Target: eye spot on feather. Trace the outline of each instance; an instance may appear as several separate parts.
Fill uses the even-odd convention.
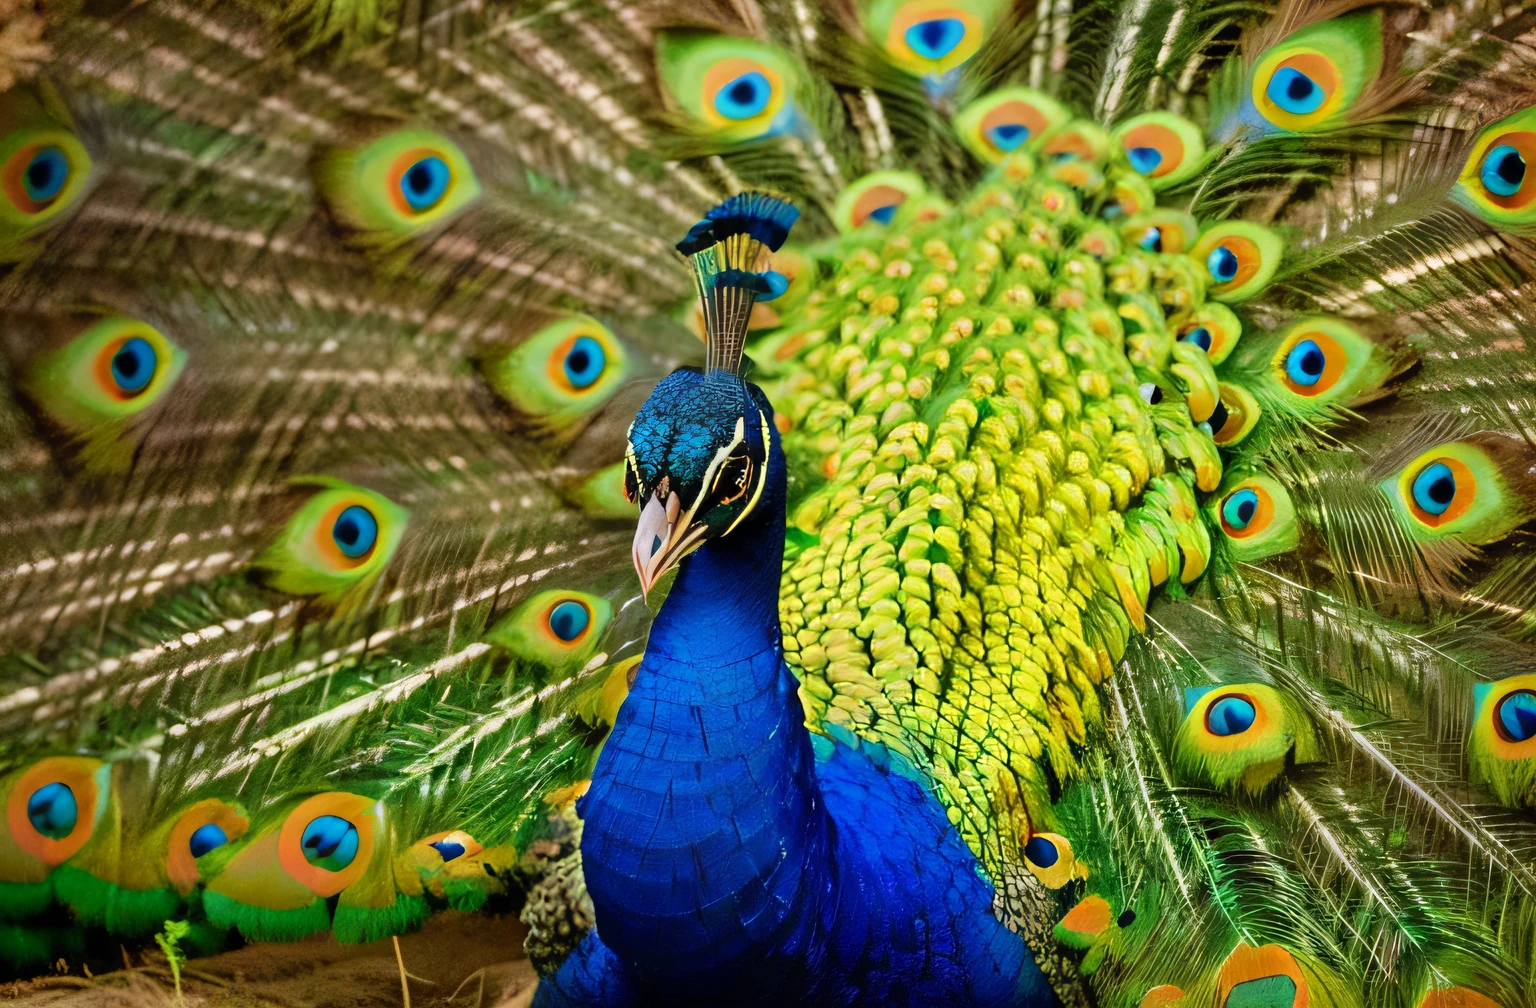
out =
[[[63,840],[73,832],[78,822],[79,808],[74,793],[66,783],[55,781],[44,785],[33,792],[28,799],[26,807],[27,818],[33,829],[43,836],[53,840]]]
[[[356,825],[341,817],[333,815],[322,815],[311,820],[304,829],[300,842],[301,850],[308,863],[323,870],[335,872],[344,870],[351,865],[357,856],[360,844],[360,837]]]
[[[1003,161],[1007,155],[1036,143],[1069,118],[1067,110],[1048,96],[1028,88],[1010,86],[988,94],[967,105],[954,119],[955,130],[967,147],[982,160],[992,163]]]
[[[1299,543],[1300,530],[1295,511],[1285,487],[1268,476],[1253,475],[1228,482],[1225,492],[1206,505],[1206,511],[1222,534],[1233,555],[1240,560],[1258,559],[1292,549]]]
[[[1349,363],[1349,354],[1336,338],[1320,329],[1302,329],[1285,341],[1276,356],[1277,369],[1286,388],[1298,395],[1310,398],[1319,396],[1333,388],[1344,374]]]
[[[465,849],[463,845],[453,841],[443,840],[428,844],[438,852],[444,862],[450,862],[464,855]]]
[[[1239,695],[1229,695],[1220,698],[1209,706],[1206,716],[1206,728],[1211,734],[1224,737],[1242,734],[1252,727],[1257,717],[1256,709],[1251,700]]]
[[[1246,300],[1262,291],[1278,267],[1283,245],[1273,233],[1260,226],[1241,221],[1227,221],[1211,228],[1201,236],[1189,253],[1204,269],[1209,279],[1208,295],[1215,300],[1225,302]]]
[[[907,198],[905,193],[890,186],[875,186],[866,192],[855,205],[853,215],[854,226],[858,226],[869,220],[874,220],[883,225],[889,225],[896,211]]]
[[[716,93],[714,99],[715,110],[723,117],[733,120],[745,120],[761,114],[768,106],[773,96],[773,86],[761,70],[750,70],[723,85]]]
[[[907,29],[904,36],[907,45],[916,53],[926,59],[939,60],[955,50],[964,39],[966,31],[965,23],[956,18],[936,18],[914,24]]]
[[[1153,382],[1145,382],[1138,386],[1138,393],[1143,402],[1155,406],[1160,404],[1164,398],[1164,393],[1161,387]]]
[[[323,152],[316,171],[319,188],[338,223],[361,234],[400,240],[446,220],[465,208],[481,194],[480,185],[467,158],[459,148],[444,136],[422,129],[406,128],[392,131],[356,147],[334,148]]]
[[[1509,197],[1519,193],[1526,174],[1527,164],[1519,150],[1510,144],[1504,143],[1491,149],[1484,159],[1480,171],[1480,177],[1484,186],[1492,196]]]
[[[1418,470],[1410,482],[1410,511],[1417,520],[1431,527],[1439,527],[1464,515],[1474,503],[1477,492],[1477,482],[1470,469],[1461,460],[1447,456],[1431,461]]]
[[[911,74],[924,77],[942,74],[966,61],[979,49],[986,31],[986,23],[962,3],[952,5],[932,0],[910,0],[869,25],[872,35],[883,40],[884,50],[892,63]]]
[[[1193,343],[1208,353],[1212,345],[1212,335],[1210,330],[1202,325],[1197,325],[1183,332],[1177,337],[1179,341]]]
[[[321,554],[331,560],[338,570],[349,570],[366,563],[378,541],[379,527],[377,518],[367,507],[342,500],[335,504],[317,529]]]
[[[574,643],[583,635],[591,623],[592,617],[590,609],[583,603],[577,600],[566,600],[558,603],[550,609],[546,619],[549,630],[558,639],[569,644]]]
[[[1500,700],[1495,711],[1495,726],[1501,737],[1510,742],[1525,742],[1536,737],[1536,690],[1516,690]]]
[[[224,828],[215,823],[208,823],[195,830],[191,835],[188,841],[188,849],[192,858],[196,859],[228,843],[229,838]]]
[[[563,352],[560,363],[561,374],[566,384],[573,392],[587,389],[600,379],[606,366],[606,354],[601,343],[588,335],[576,335],[556,350],[557,354]]]
[[[4,205],[0,207],[0,222],[9,217],[15,224],[26,227],[38,224],[59,214],[70,205],[82,190],[91,164],[90,159],[73,134],[55,129],[43,130],[22,130],[0,139],[0,192],[4,197]]]
[[[1260,507],[1260,497],[1256,488],[1243,488],[1234,491],[1226,497],[1221,506],[1222,523],[1230,535],[1241,535],[1247,531],[1259,515]]]
[[[1059,889],[1074,878],[1087,877],[1086,868],[1075,859],[1071,842],[1064,836],[1053,833],[1035,833],[1025,842],[1022,849],[1026,867],[1048,888]]]
[[[402,155],[398,163],[402,165],[396,184],[405,206],[404,212],[415,214],[426,212],[442,201],[453,181],[452,172],[445,160],[433,153],[422,151],[413,151]]]
[[[1265,94],[1274,105],[1293,115],[1305,115],[1316,111],[1326,99],[1327,95],[1323,88],[1302,70],[1293,65],[1283,65],[1272,75]]]

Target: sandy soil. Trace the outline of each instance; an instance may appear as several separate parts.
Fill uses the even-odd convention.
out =
[[[342,945],[327,934],[292,944],[256,944],[189,963],[183,970],[183,1004],[191,1008],[414,1008],[528,1008],[537,979],[522,950],[524,931],[516,917],[444,913],[434,916],[420,932],[400,938],[400,954],[408,974],[409,1000],[404,998],[393,942],[385,941],[362,945]],[[176,1004],[170,972],[157,950],[129,956],[130,968],[102,976],[60,976],[0,984],[0,1003],[59,1008],[168,1008]]]

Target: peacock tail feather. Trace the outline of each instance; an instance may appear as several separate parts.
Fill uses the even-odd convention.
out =
[[[0,914],[0,960],[20,974],[189,919],[198,949],[329,932],[352,943],[406,933],[435,912],[523,900],[531,886],[518,860],[585,784],[635,675],[659,592],[643,597],[629,568],[635,506],[628,426],[661,377],[705,358],[697,337],[744,302],[749,372],[771,398],[789,469],[789,523],[779,599],[784,652],[817,745],[853,748],[930,789],[1063,1002],[1130,1008],[1515,1008],[1536,1005],[1536,694],[1530,521],[1535,517],[1536,42],[1529,5],[945,0],[732,1],[42,0],[0,6]],[[737,246],[698,239],[759,204],[753,192],[786,198],[799,214]],[[578,862],[563,861],[534,899],[542,919],[549,894],[581,893]],[[536,933],[541,968],[570,948]]]

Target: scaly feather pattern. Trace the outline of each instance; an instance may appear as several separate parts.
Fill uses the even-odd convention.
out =
[[[105,1],[0,5],[0,963],[23,976],[59,959],[100,963],[179,918],[198,952],[326,932],[353,943],[409,932],[433,913],[529,902],[542,1005],[688,1003],[1102,1004],[1108,1008],[1530,1008],[1536,967],[1536,697],[1530,522],[1536,517],[1536,66],[1530,5],[1202,0],[578,0],[454,3],[431,0]],[[531,880],[522,854],[573,806],[587,821],[580,853]]]

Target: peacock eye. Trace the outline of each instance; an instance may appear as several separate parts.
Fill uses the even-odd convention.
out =
[[[745,120],[761,114],[768,107],[773,95],[773,86],[761,70],[751,70],[725,83],[716,93],[714,99],[715,110],[725,118],[733,120]]]
[[[90,158],[73,134],[59,129],[19,130],[0,138],[0,194],[5,198],[0,205],[0,223],[9,218],[16,224],[26,228],[38,225],[64,211],[82,191],[91,165]]]
[[[1315,71],[1317,58],[1293,57],[1290,63],[1281,65],[1271,77],[1265,91],[1266,98],[1277,107],[1290,115],[1303,116],[1314,112],[1321,107],[1328,95],[1323,86],[1306,73],[1302,67],[1312,63]]]
[[[1026,843],[1024,851],[1030,862],[1043,868],[1049,868],[1055,865],[1060,857],[1056,844],[1045,836],[1035,835]]]
[[[939,60],[953,52],[965,38],[966,28],[965,23],[955,18],[935,18],[916,23],[905,29],[904,38],[909,48],[924,59]]]
[[[496,623],[485,638],[518,658],[557,670],[572,667],[589,657],[612,617],[611,603],[600,596],[568,589],[551,589],[533,595]]]
[[[1162,388],[1153,382],[1144,382],[1138,388],[1138,394],[1143,401],[1150,405],[1158,405],[1163,401],[1164,395]]]
[[[188,848],[191,855],[194,859],[200,858],[211,851],[223,846],[229,841],[228,834],[223,827],[215,823],[208,823],[195,830],[191,835],[188,841]]]
[[[1164,250],[1162,229],[1154,226],[1146,229],[1137,241],[1137,245],[1145,251],[1159,253]]]
[[[582,602],[575,600],[566,600],[558,603],[550,609],[546,619],[550,632],[558,639],[569,644],[578,640],[592,623],[592,615],[590,609]]]
[[[372,512],[362,505],[348,505],[340,511],[331,527],[330,533],[336,547],[344,557],[350,560],[363,560],[370,552],[378,540],[378,523]]]
[[[1212,345],[1212,336],[1210,330],[1202,325],[1197,325],[1178,335],[1178,341],[1193,343],[1208,353]]]
[[[447,220],[473,202],[481,192],[479,181],[463,152],[445,137],[425,129],[405,128],[389,133],[359,147],[331,149],[322,155],[318,170],[319,189],[336,218],[347,227],[363,233],[378,233],[403,239]]]
[[[1257,115],[1251,118],[1253,125],[1273,131],[1306,132],[1327,128],[1349,113],[1379,74],[1382,66],[1382,20],[1378,10],[1317,21],[1298,30],[1264,52],[1254,64],[1248,99]]]
[[[1034,833],[1022,846],[1026,866],[1047,888],[1058,889],[1079,875],[1071,843],[1065,836],[1053,833]]]
[[[606,366],[606,354],[601,343],[589,336],[579,335],[570,340],[568,346],[563,346],[564,353],[561,363],[562,372],[568,385],[575,390],[585,390],[600,379]]]
[[[1523,184],[1527,168],[1526,161],[1519,150],[1508,144],[1500,144],[1489,151],[1481,164],[1479,176],[1484,186],[1492,196],[1512,197],[1519,192]]]
[[[890,61],[908,73],[922,77],[941,75],[965,62],[979,50],[986,33],[988,21],[994,16],[985,5],[963,0],[909,0],[902,2],[865,5],[865,27],[871,37],[881,41]]]
[[[754,40],[693,30],[660,31],[656,45],[657,68],[670,96],[701,126],[727,141],[745,141],[774,133],[783,123],[781,115],[788,105],[797,75],[794,62],[783,50]]]
[[[353,590],[369,585],[388,563],[398,545],[410,513],[379,494],[329,477],[310,477],[295,481],[297,485],[319,487],[289,520],[275,542],[254,563],[271,587],[290,594],[319,597],[324,602],[339,603]]]
[[[452,170],[442,156],[426,151],[410,151],[397,157],[398,179],[395,184],[408,213],[417,214],[423,213],[438,205],[447,194],[453,180]]]
[[[834,209],[834,220],[840,229],[846,231],[855,230],[870,220],[883,225],[888,225],[902,205],[909,199],[924,195],[926,188],[920,177],[910,172],[880,171],[862,177],[843,189],[837,199]]]
[[[1300,527],[1290,496],[1283,484],[1267,476],[1255,474],[1232,481],[1218,497],[1205,506],[1212,523],[1221,532],[1230,551],[1239,560],[1259,559],[1292,549],[1299,543]],[[1225,436],[1231,420],[1213,433],[1213,439]]]
[[[1228,695],[1218,699],[1208,707],[1205,722],[1207,730],[1214,735],[1225,737],[1244,733],[1252,727],[1257,717],[1256,709],[1251,700],[1237,695]]]
[[[1496,726],[1501,736],[1510,742],[1524,742],[1536,737],[1536,692],[1529,690],[1518,690],[1507,695],[1499,703],[1496,710]]]
[[[1264,227],[1241,221],[1229,221],[1215,226],[1203,234],[1190,251],[1190,255],[1205,268],[1210,280],[1209,295],[1217,301],[1241,301],[1258,294],[1269,281],[1278,267],[1282,249],[1281,241]]]
[[[1259,512],[1260,500],[1258,492],[1252,488],[1243,488],[1228,495],[1221,507],[1222,521],[1231,534],[1239,534],[1249,529]]]
[[[579,315],[561,319],[540,329],[510,351],[485,363],[485,374],[495,391],[520,413],[556,426],[580,419],[601,407],[626,379],[630,366],[622,343],[604,326],[594,318]]]
[[[43,836],[55,840],[61,840],[69,836],[74,830],[79,818],[79,807],[73,791],[66,783],[54,781],[35,789],[27,800],[26,815],[33,829]]]
[[[954,124],[957,134],[970,150],[985,161],[996,163],[1005,156],[1031,143],[1037,143],[1052,130],[1068,120],[1069,114],[1065,108],[1046,95],[1028,88],[1010,86],[988,94],[966,106],[955,118]]]
[[[300,848],[306,861],[317,868],[333,872],[342,871],[351,865],[357,856],[360,844],[360,837],[356,825],[340,816],[322,815],[311,820],[305,827],[301,836]]]
[[[1294,386],[1301,386],[1293,390],[1306,395],[1306,390],[1318,384],[1323,377],[1327,363],[1327,355],[1315,338],[1308,338],[1299,342],[1290,350],[1285,359],[1286,378]]]
[[[158,366],[158,356],[153,346],[143,337],[132,337],[111,349],[108,370],[112,384],[124,398],[132,398],[145,390],[153,378]]]
[[[1164,112],[1150,112],[1131,119],[1115,130],[1114,137],[1133,169],[1149,181],[1153,189],[1163,189],[1189,178],[1198,170],[1205,149],[1200,130],[1192,123],[1175,114]]]
[[[1471,507],[1477,492],[1477,482],[1470,469],[1458,459],[1447,456],[1430,461],[1417,471],[1410,483],[1410,511],[1420,521],[1432,527],[1437,527],[1458,518]]]

